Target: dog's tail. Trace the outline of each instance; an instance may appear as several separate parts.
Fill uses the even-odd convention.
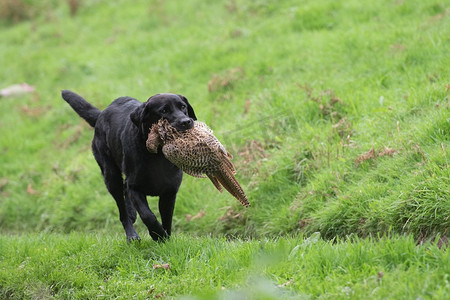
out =
[[[93,127],[95,127],[96,122],[101,112],[98,108],[95,107],[84,99],[84,98],[77,94],[71,91],[67,90],[62,90],[61,94],[63,99],[73,108],[78,115],[84,119]]]

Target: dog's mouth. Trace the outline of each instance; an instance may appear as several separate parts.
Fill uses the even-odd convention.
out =
[[[178,131],[183,132],[190,129],[194,127],[194,121],[190,118],[184,118],[186,119],[178,120],[176,121],[171,123],[171,126],[177,129]]]

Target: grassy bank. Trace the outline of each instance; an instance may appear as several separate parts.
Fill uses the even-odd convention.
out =
[[[48,230],[59,232],[111,228],[120,231],[116,209],[105,188],[89,147],[93,132],[60,98],[59,91],[66,88],[75,90],[103,109],[116,97],[128,95],[144,100],[158,92],[180,92],[190,99],[199,118],[209,124],[235,157],[239,178],[252,201],[252,209],[244,210],[227,194],[219,195],[209,182],[186,177],[180,192],[175,214],[175,231],[200,234],[211,232],[255,237],[300,232],[321,232],[324,237],[357,233],[363,236],[391,230],[401,233],[411,233],[418,238],[448,233],[450,208],[448,156],[449,134],[449,29],[448,7],[438,1],[372,2],[361,5],[356,1],[322,1],[300,5],[290,1],[247,3],[237,1],[210,3],[191,1],[180,4],[114,1],[83,4],[72,18],[64,2],[47,12],[17,23],[5,22],[2,26],[1,66],[0,78],[3,86],[24,81],[36,87],[35,93],[17,98],[5,98],[0,101],[1,127],[1,189],[0,224],[5,232]],[[192,221],[186,215],[203,216]]]

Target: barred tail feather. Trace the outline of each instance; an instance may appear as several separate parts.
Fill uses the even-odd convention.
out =
[[[222,162],[224,166],[228,169],[234,174],[236,174],[236,171],[233,165],[230,160],[226,157],[225,157]]]
[[[211,175],[207,175],[208,177],[217,189],[219,192],[223,192],[222,186],[218,180],[217,179],[217,178]]]
[[[242,188],[236,179],[233,174],[229,174],[228,172],[220,172],[216,174],[214,174],[215,179],[232,195],[238,200],[239,200],[242,205],[246,207],[250,206],[250,204]]]

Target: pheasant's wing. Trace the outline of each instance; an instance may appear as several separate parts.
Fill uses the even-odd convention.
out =
[[[213,133],[213,131],[204,123],[199,121],[195,121],[194,126],[200,131],[205,132],[212,135]]]
[[[209,152],[214,156],[215,162],[225,163],[232,171],[233,169],[234,174],[236,173],[234,167],[230,161],[233,157],[213,134],[211,130],[205,125],[205,129],[201,131],[198,137],[203,142],[201,143],[210,149],[204,151]],[[216,166],[219,167],[219,165]],[[202,124],[204,123],[199,123]]]
[[[215,157],[216,161],[221,163],[222,164],[226,165],[227,169],[233,173],[233,174],[237,174],[233,164],[231,162],[232,156],[218,140],[214,137],[215,139],[214,143],[208,143],[208,145],[211,150],[211,152],[215,153]],[[220,166],[219,164],[218,167]]]
[[[184,145],[177,141],[163,145],[162,151],[166,158],[185,172],[190,175],[196,177],[206,177],[202,174],[209,174],[215,172],[219,169],[220,162],[205,143],[201,142],[189,145]]]
[[[199,173],[197,173],[189,169],[183,168],[179,168],[181,169],[187,174],[194,177],[201,178],[205,178],[207,177],[203,174]]]

